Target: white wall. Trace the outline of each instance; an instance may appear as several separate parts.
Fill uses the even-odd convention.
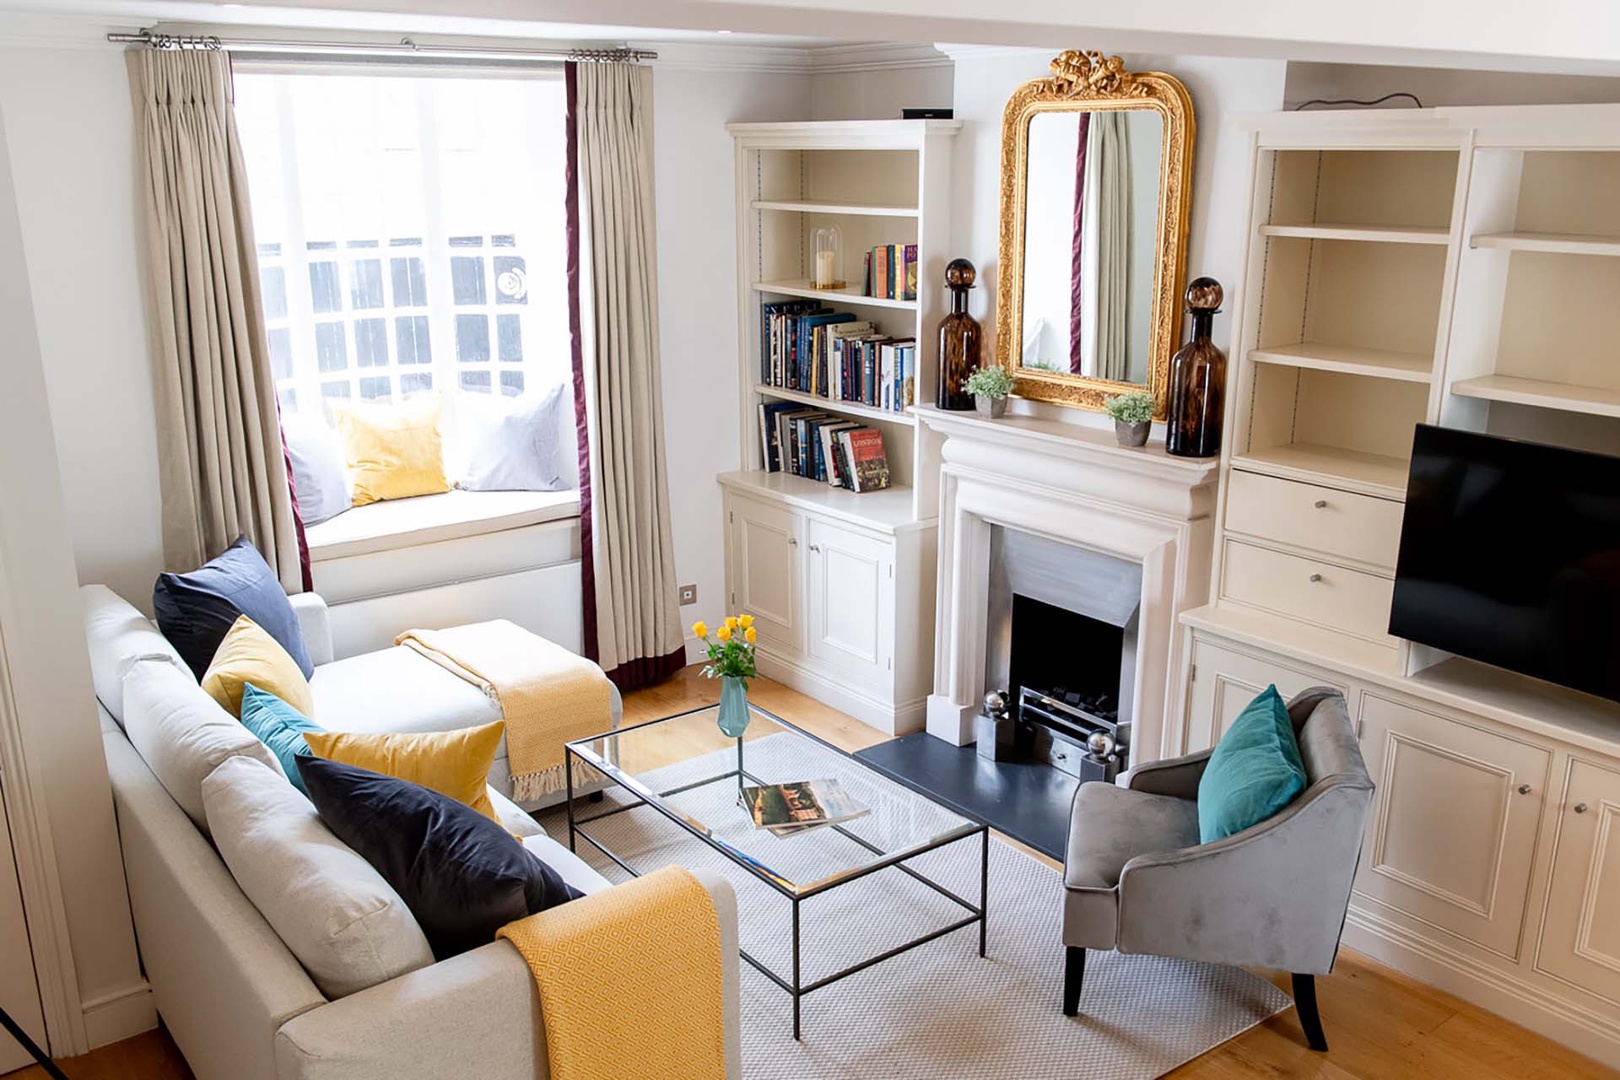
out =
[[[697,584],[699,604],[681,609],[685,626],[701,617],[713,624],[726,613],[721,497],[715,474],[739,468],[738,301],[734,153],[726,122],[807,119],[810,77],[778,72],[727,70],[659,64],[655,72],[655,155],[660,334],[665,434],[678,581]]]
[[[1281,108],[1286,66],[1282,61],[1133,55],[1124,56],[1128,70],[1166,70],[1187,84],[1194,106],[1196,136],[1187,276],[1211,275],[1226,286],[1229,312],[1242,278],[1245,189],[1249,166],[1247,141],[1232,128],[1233,115]],[[995,355],[994,307],[999,274],[1000,164],[1003,109],[1014,90],[1028,80],[1047,76],[1053,50],[1006,50],[942,45],[956,59],[954,108],[964,127],[958,136],[953,192],[953,255],[969,258],[979,270],[978,285],[972,294],[971,311],[986,324],[987,359]],[[1013,409],[1081,424],[1102,426],[1107,420],[1099,414],[1016,400]],[[1229,318],[1217,318],[1214,339],[1224,348],[1230,333]]]
[[[139,967],[78,602],[40,346],[35,330],[35,295],[29,280],[8,154],[0,153],[0,357],[4,358],[6,382],[0,400],[0,646],[0,746],[4,746],[6,813],[18,852],[28,852],[41,874],[21,874],[36,970],[40,975],[53,1052],[80,1053],[90,1044],[129,1036],[155,1023],[155,1013]],[[0,104],[0,148],[4,148],[11,110]]]
[[[819,70],[810,76],[810,111],[808,120],[833,120],[898,119],[903,108],[951,108],[953,89],[953,66],[942,56],[938,63],[917,63],[899,67],[852,70]]]
[[[1524,104],[1575,104],[1620,102],[1620,79],[1588,76],[1538,75],[1523,73],[1319,63],[1289,63],[1284,106],[1291,109],[1311,99],[1347,99],[1370,101],[1399,90],[1415,94],[1425,107]],[[1408,99],[1394,99],[1379,108],[1410,108],[1413,103]]]
[[[152,582],[162,563],[153,383],[136,235],[137,211],[132,112],[122,52],[100,41],[60,47],[10,47],[0,35],[0,109],[5,112],[19,215],[61,471],[69,534],[81,582],[104,582],[141,607],[149,607]]]

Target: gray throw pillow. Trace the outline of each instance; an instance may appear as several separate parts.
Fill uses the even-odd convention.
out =
[[[329,519],[351,508],[351,499],[343,455],[331,430],[322,421],[292,416],[284,421],[283,430],[292,466],[295,497],[304,523],[307,527]]]
[[[469,393],[460,395],[456,404],[458,435],[463,463],[457,485],[469,491],[564,491],[578,486],[577,443],[571,388],[559,385],[541,393],[511,398]]]

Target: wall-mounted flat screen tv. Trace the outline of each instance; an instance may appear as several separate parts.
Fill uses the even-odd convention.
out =
[[[1416,430],[1394,589],[1390,633],[1449,652],[1620,702],[1620,458],[1421,424]]]

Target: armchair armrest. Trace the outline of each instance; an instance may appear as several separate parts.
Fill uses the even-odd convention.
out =
[[[1279,814],[1249,829],[1213,843],[1132,858],[1123,869],[1119,883],[1119,945],[1122,952],[1173,956],[1234,965],[1269,967],[1304,974],[1330,973],[1343,925],[1372,793],[1371,781],[1335,778],[1314,785]]]
[[[1123,785],[1133,790],[1191,800],[1196,799],[1198,786],[1212,752],[1211,748],[1190,755],[1143,764],[1128,771],[1121,779]]]
[[[334,651],[327,606],[323,598],[314,591],[289,595],[289,601],[299,621],[304,643],[312,664],[317,667],[334,661]]]

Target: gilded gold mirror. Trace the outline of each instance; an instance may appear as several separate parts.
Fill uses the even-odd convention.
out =
[[[1154,397],[1156,418],[1165,415],[1169,361],[1175,349],[1185,265],[1194,124],[1192,101],[1180,80],[1159,72],[1126,72],[1120,59],[1096,52],[1066,51],[1051,61],[1052,77],[1028,82],[1013,95],[1003,115],[1000,264],[997,316],[997,360],[1014,377],[1016,395],[1096,410],[1108,396],[1143,388]]]

